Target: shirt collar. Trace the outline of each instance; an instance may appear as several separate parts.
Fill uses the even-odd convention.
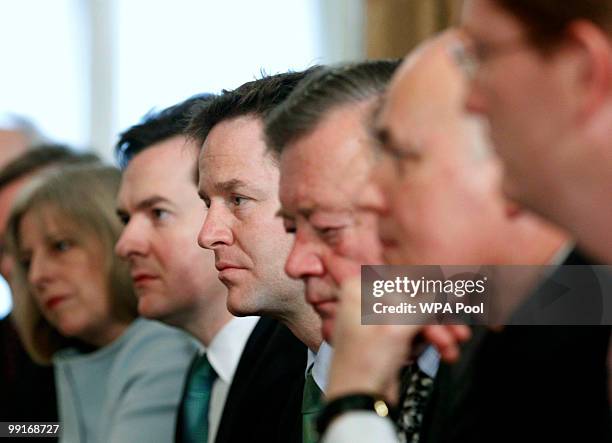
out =
[[[221,329],[215,336],[206,350],[207,357],[211,365],[220,379],[229,384],[232,380],[245,346],[259,318],[260,317],[236,317],[231,320],[225,325]]]
[[[322,392],[325,392],[327,387],[329,371],[333,354],[333,348],[325,341],[323,341],[320,346],[318,351],[316,354],[309,350],[308,353],[308,362],[306,372],[312,367],[312,374],[316,384]]]

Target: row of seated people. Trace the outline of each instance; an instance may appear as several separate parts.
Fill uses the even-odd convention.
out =
[[[550,215],[547,220],[501,194],[509,179],[486,137],[484,124],[468,112],[474,86],[464,71],[467,34],[450,31],[427,42],[403,61],[370,61],[267,76],[218,95],[201,94],[152,115],[121,134],[115,150],[121,171],[87,156],[68,154],[73,160],[30,161],[53,148],[33,149],[0,172],[0,193],[11,192],[4,231],[3,273],[11,283],[14,301],[13,319],[27,353],[38,363],[53,365],[62,442],[243,442],[358,442],[611,441],[608,353],[611,327],[604,326],[611,278],[605,270],[579,286],[554,297],[598,305],[595,317],[578,317],[574,303],[564,310],[548,310],[549,288],[566,276],[568,266],[601,263],[611,259],[597,248],[610,237],[606,230],[594,245],[583,231]],[[468,327],[461,324],[361,324],[362,304],[361,265],[527,265],[526,283],[509,301],[505,290],[495,294],[504,301],[500,324]],[[598,215],[587,211],[582,215],[596,227]],[[551,265],[551,273],[537,274],[538,265]]]

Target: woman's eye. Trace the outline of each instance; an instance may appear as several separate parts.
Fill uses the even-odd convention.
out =
[[[32,260],[28,257],[23,257],[19,259],[20,266],[26,271],[28,271],[30,267],[31,261]]]
[[[71,246],[71,242],[68,240],[58,240],[54,242],[54,249],[58,251],[63,252],[69,250]]]

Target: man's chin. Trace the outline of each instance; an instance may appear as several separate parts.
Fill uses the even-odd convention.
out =
[[[244,294],[238,293],[235,287],[229,290],[227,301],[227,308],[230,313],[235,316],[240,317],[258,315],[261,313],[251,304],[245,302]]]
[[[163,321],[168,315],[167,310],[162,308],[159,304],[154,302],[153,297],[143,296],[139,296],[138,299],[138,307],[137,305],[138,314],[144,318],[154,320]]]

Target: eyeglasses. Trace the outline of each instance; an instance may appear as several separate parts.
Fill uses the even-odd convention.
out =
[[[467,74],[470,78],[474,78],[484,64],[500,56],[522,50],[529,49],[524,36],[503,42],[491,43],[482,42],[466,36],[454,40],[449,47],[449,52],[455,61]]]

